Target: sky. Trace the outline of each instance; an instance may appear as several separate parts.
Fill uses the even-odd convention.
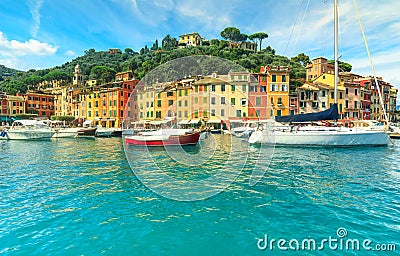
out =
[[[184,33],[197,32],[206,39],[222,39],[219,34],[225,27],[232,26],[239,28],[242,33],[249,34],[257,32],[266,32],[269,36],[263,43],[263,48],[269,44],[279,54],[291,57],[303,52],[311,58],[322,56],[333,60],[333,0],[289,0],[285,1],[265,0],[71,0],[67,1],[55,0],[0,0],[0,64],[21,70],[48,68],[62,64],[84,54],[85,50],[92,48],[98,51],[114,48],[139,50],[146,45],[150,48],[156,38],[160,42],[168,34],[177,38]],[[358,0],[357,4],[377,75],[400,89],[400,1],[396,0],[377,1],[373,0]],[[371,68],[354,5],[354,0],[339,0],[339,54],[343,60],[353,65],[353,73],[364,75],[372,74]]]

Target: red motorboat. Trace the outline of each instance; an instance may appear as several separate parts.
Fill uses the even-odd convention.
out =
[[[190,145],[194,145],[198,142],[200,135],[200,131],[194,131],[190,129],[164,129],[158,131],[148,132],[144,132],[134,136],[129,136],[125,137],[126,144],[129,145],[152,146],[163,146]]]

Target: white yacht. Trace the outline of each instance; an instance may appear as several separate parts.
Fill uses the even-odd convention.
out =
[[[46,139],[50,139],[55,133],[55,131],[51,130],[49,126],[44,123],[40,121],[34,120],[15,120],[11,127],[7,132],[8,139],[13,140],[31,140]]]

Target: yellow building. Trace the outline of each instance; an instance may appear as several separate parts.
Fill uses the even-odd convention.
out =
[[[191,33],[180,35],[179,38],[178,45],[179,47],[183,47],[198,46],[202,44],[202,42],[203,38],[196,32],[192,33]]]
[[[19,114],[25,114],[25,100],[23,96],[18,96],[8,95],[6,96],[7,104],[7,115],[10,116],[16,115]]]
[[[285,66],[277,66],[273,67],[269,66],[262,66],[260,70],[261,79],[260,84],[264,84],[262,76],[263,73],[267,75],[266,77],[267,83],[267,95],[268,99],[267,106],[267,118],[272,118],[275,116],[282,116],[289,115],[290,111],[289,92],[290,68]]]
[[[334,73],[330,74],[326,73],[328,74],[323,74],[321,75],[312,82],[327,89],[328,91],[328,97],[327,108],[329,108],[334,102]],[[340,82],[338,85],[338,93],[337,98],[339,116],[340,115],[342,119],[343,117],[345,102],[345,91],[344,82]]]
[[[306,80],[308,81],[312,81],[317,78],[326,73],[327,74],[334,74],[334,66],[333,64],[329,64],[327,59],[322,57],[318,57],[318,58],[313,59],[311,63],[306,66]]]

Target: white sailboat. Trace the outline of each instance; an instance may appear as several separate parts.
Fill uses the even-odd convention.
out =
[[[260,144],[260,143],[280,145],[309,146],[379,146],[388,145],[389,141],[389,136],[385,131],[367,130],[363,129],[340,127],[310,126],[310,125],[294,127],[288,126],[284,129],[279,129],[275,123],[271,125],[265,125],[260,129],[252,133],[249,139],[249,143],[254,144]],[[337,0],[334,0],[334,50],[335,72],[334,83],[335,87],[334,98],[335,102],[330,109],[319,113],[302,114],[292,116],[276,117],[275,120],[279,122],[307,122],[323,120],[338,120],[337,100],[338,88],[338,5]]]

